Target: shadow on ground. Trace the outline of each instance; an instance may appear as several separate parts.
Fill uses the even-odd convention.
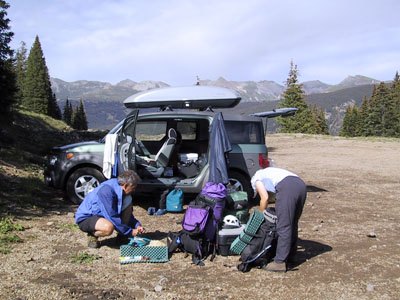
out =
[[[290,271],[294,271],[298,270],[297,267],[308,260],[309,260],[317,256],[330,251],[333,249],[331,246],[320,243],[315,241],[298,239],[298,248],[296,254],[292,260],[292,261],[288,263],[288,267]]]

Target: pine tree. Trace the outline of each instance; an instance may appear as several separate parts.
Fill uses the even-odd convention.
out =
[[[348,106],[344,117],[342,127],[339,135],[341,136],[352,137],[358,136],[359,126],[359,113],[358,109],[356,105],[352,106]]]
[[[354,130],[353,135],[354,137],[359,136],[360,136],[361,124],[361,118],[360,109],[356,106],[358,105],[354,105],[352,109],[353,120],[354,124]]]
[[[68,97],[64,106],[63,114],[63,118],[64,122],[68,125],[71,125],[72,117],[72,107],[71,102],[70,104]]]
[[[314,114],[314,118],[316,121],[318,130],[318,134],[327,135],[329,135],[329,130],[328,126],[326,122],[325,114],[322,108],[321,107],[318,111],[318,107],[315,103]]]
[[[49,99],[48,106],[48,115],[56,119],[61,120],[61,118],[62,118],[60,109],[57,103],[56,97],[55,93],[52,93],[52,97]]]
[[[88,129],[88,125],[83,103],[82,99],[81,98],[79,106],[74,110],[73,109],[72,120],[72,126],[74,129],[81,130],[86,130]]]
[[[374,89],[372,94],[369,100],[368,101],[368,106],[367,113],[362,113],[365,117],[364,121],[364,125],[363,132],[365,136],[376,136],[379,134],[377,133],[381,131],[380,125],[381,127],[380,109],[378,103],[378,90],[377,86],[374,86]]]
[[[400,77],[398,72],[396,72],[390,91],[391,98],[393,99],[394,111],[393,129],[394,133],[393,137],[400,137]]]
[[[7,17],[7,11],[6,11],[9,7],[8,3],[2,0],[0,0],[0,119],[3,121],[7,121],[11,117],[10,114],[11,108],[15,100],[14,96],[17,90],[16,87],[15,74],[13,70],[13,62],[12,64],[13,51],[8,44],[11,42],[14,33],[10,31],[9,22],[11,21]]]
[[[312,134],[318,132],[317,126],[311,109],[306,102],[305,95],[302,84],[298,84],[298,74],[297,65],[294,65],[293,61],[291,61],[289,76],[285,83],[287,88],[282,96],[281,101],[279,107],[293,107],[298,109],[296,115],[291,117],[286,118],[278,117],[276,122],[282,127],[279,129],[281,132],[302,133],[308,133]]]
[[[358,135],[363,136],[368,136],[369,134],[369,129],[367,125],[368,118],[369,112],[369,100],[365,95],[359,111],[359,118],[358,131]],[[375,92],[376,88],[374,85],[374,90]]]
[[[16,77],[16,83],[17,91],[15,95],[16,101],[18,104],[22,104],[23,94],[23,90],[25,78],[27,67],[27,54],[26,43],[22,41],[21,43],[21,47],[17,50],[15,55],[14,58],[14,70]]]
[[[48,103],[53,101],[53,97],[51,87],[49,75],[42,49],[38,36],[36,36],[35,41],[30,51],[28,58],[28,63],[23,90],[23,105],[27,108],[32,110],[35,112],[51,115],[49,114],[53,112],[48,108],[54,106]]]
[[[344,116],[342,125],[341,130],[339,134],[341,136],[347,137],[352,136],[351,133],[350,125],[351,121],[351,110],[352,112],[351,106],[347,106],[347,108]]]
[[[81,130],[88,130],[88,125],[87,118],[83,103],[83,102],[81,98],[79,108],[81,116]]]

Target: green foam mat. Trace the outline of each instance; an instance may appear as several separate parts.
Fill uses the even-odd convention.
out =
[[[252,239],[253,237],[245,233],[246,232],[250,233],[251,234],[256,234],[260,226],[264,220],[264,216],[262,212],[258,210],[253,210],[253,211],[248,221],[244,230],[232,243],[230,249],[233,253],[240,255],[241,253],[247,245]]]
[[[120,248],[120,264],[139,263],[159,263],[168,262],[168,246],[156,246],[158,247],[147,246],[139,247],[127,245],[122,245]]]

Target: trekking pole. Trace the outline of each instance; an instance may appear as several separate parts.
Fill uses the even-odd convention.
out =
[[[243,263],[247,264],[253,262],[257,259],[263,254],[270,248],[271,248],[271,245],[269,245],[265,248],[253,258]]]

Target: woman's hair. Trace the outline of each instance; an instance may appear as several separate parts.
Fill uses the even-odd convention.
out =
[[[118,176],[118,182],[121,186],[125,184],[129,184],[127,185],[130,186],[137,185],[141,180],[141,179],[136,172],[132,170],[127,170],[129,171],[125,171]]]

